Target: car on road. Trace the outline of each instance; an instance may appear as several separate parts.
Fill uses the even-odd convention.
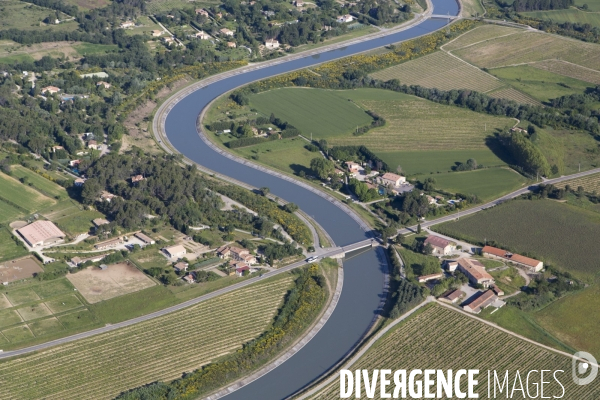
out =
[[[310,257],[306,259],[306,262],[312,262],[317,260],[319,258],[315,256],[312,257]]]

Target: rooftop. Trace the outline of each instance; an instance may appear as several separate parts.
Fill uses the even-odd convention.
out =
[[[402,176],[392,173],[388,172],[382,175],[382,179],[396,181],[402,178]]]
[[[430,244],[437,247],[444,248],[449,245],[453,243],[452,242],[446,239],[433,235],[429,235],[424,242],[426,244]]]
[[[541,262],[541,261],[531,258],[517,254],[514,254],[508,251],[490,246],[484,246],[481,253],[486,253],[491,254],[495,256],[500,257],[526,265],[533,267],[538,266]]]
[[[482,280],[492,280],[494,279],[485,269],[484,265],[480,262],[476,260],[468,258],[461,258],[457,260],[457,261],[460,266],[466,271],[474,277],[477,281]]]
[[[487,290],[484,292],[477,298],[468,304],[469,307],[473,310],[474,310],[483,306],[489,301],[494,300],[492,299],[496,296],[495,293],[491,290]]]
[[[64,238],[66,236],[55,224],[50,221],[36,221],[16,231],[22,236],[31,244],[42,242],[51,238],[60,237]]]

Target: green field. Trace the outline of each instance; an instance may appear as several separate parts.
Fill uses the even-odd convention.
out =
[[[427,275],[439,272],[441,272],[440,262],[437,257],[420,254],[399,246],[397,249],[400,256],[401,257],[406,268],[406,273],[408,278],[414,278],[423,275]]]
[[[242,344],[256,337],[268,327],[291,284],[292,276],[287,273],[279,276],[165,316],[124,328],[18,358],[0,362],[0,374],[2,381],[0,388],[0,398],[74,398],[112,399],[122,391],[156,381],[167,381],[180,377],[183,372],[193,370],[223,355],[239,349]],[[65,379],[69,372],[78,371],[76,379]],[[182,343],[193,346],[182,352]],[[51,324],[36,329],[53,329]],[[27,333],[17,332],[12,336],[25,336]],[[112,368],[107,369],[108,362]],[[122,357],[126,351],[128,356]]]
[[[310,137],[311,132],[314,139],[326,138],[350,133],[358,126],[369,125],[372,119],[359,107],[348,100],[346,91],[339,91],[301,88],[284,88],[269,91],[250,96],[250,106],[268,117],[272,113],[282,120],[287,121],[302,131],[305,136]]]
[[[496,370],[502,377],[505,371],[509,371],[509,384],[512,389],[515,371],[519,370],[522,378],[524,371],[545,369],[566,371],[563,375],[558,375],[561,385],[554,380],[544,385],[544,396],[562,396],[562,385],[566,394],[565,398],[574,399],[595,399],[600,395],[600,382],[597,380],[586,386],[579,386],[573,383],[571,376],[571,357],[556,353],[499,330],[474,318],[435,304],[394,327],[380,339],[355,363],[349,368],[353,370],[368,370],[371,374],[374,369],[406,370],[425,369],[457,370],[462,369],[479,369],[478,383],[473,391],[481,397],[487,397],[487,370]],[[331,400],[340,398],[340,379],[336,380],[310,399],[315,400]],[[375,398],[381,398],[379,385],[375,385]],[[394,386],[392,377],[392,383],[388,388],[388,393],[392,393]],[[503,393],[495,398],[511,398]],[[366,400],[365,390],[361,390],[362,398]],[[435,383],[431,392],[435,395]]]
[[[548,60],[539,62],[529,63],[532,67],[552,72],[561,75],[597,85],[600,84],[600,71],[593,70],[588,68],[582,67],[578,65],[559,60]]]
[[[51,24],[47,25],[41,22],[49,16],[56,14],[53,10],[28,3],[12,0],[3,0],[0,10],[0,30],[15,28],[22,30],[48,30],[71,31],[77,29],[78,25],[76,21],[67,22],[57,25]],[[67,14],[60,13],[60,19],[64,19],[68,18]]]
[[[21,244],[17,244],[14,240],[9,228],[4,228],[0,227],[0,261],[11,260],[28,254],[28,252]],[[0,201],[0,211],[2,204]]]
[[[23,215],[24,213],[23,211],[18,209],[12,205],[5,202],[0,199],[0,223],[8,223],[13,221],[17,219],[18,217]]]
[[[574,94],[583,94],[585,90],[594,85],[583,81],[525,65],[525,66],[498,68],[492,69],[490,72],[495,76],[519,90],[529,95],[540,102],[547,102],[551,99]]]
[[[12,165],[11,170],[12,176],[18,179],[25,179],[27,184],[30,185],[44,195],[51,198],[62,199],[68,197],[66,190],[59,185],[43,177],[35,172],[20,165]]]
[[[522,29],[515,28],[492,24],[484,24],[473,29],[442,46],[442,49],[446,51],[451,51],[473,45],[473,44],[497,38],[503,36],[505,36],[523,32]]]
[[[580,292],[571,294],[551,304],[547,307],[534,314],[537,322],[556,337],[572,347],[590,352],[596,357],[600,357],[600,343],[597,339],[597,333],[600,328],[600,318],[598,318],[598,311],[600,308],[600,288],[597,284]]]
[[[309,142],[301,138],[293,138],[274,141],[248,147],[236,149],[238,153],[283,171],[297,174],[302,170],[309,174],[310,162],[313,158],[322,157],[319,152],[311,152],[303,147]]]
[[[538,19],[547,20],[557,23],[563,23],[567,22],[571,23],[588,24],[594,27],[600,27],[600,12],[587,12],[572,8],[563,10],[541,11],[527,12],[521,13],[525,16]]]
[[[473,158],[477,160],[479,164],[488,167],[492,167],[505,165],[505,163],[501,160],[489,149],[473,149],[469,150],[438,150],[428,151],[388,152],[380,151],[376,153],[393,170],[400,166],[406,175],[442,172],[450,172],[452,167],[461,162],[465,163],[468,159]]]
[[[505,293],[505,295],[509,295],[515,292],[520,290],[526,284],[525,280],[518,272],[516,267],[511,266],[506,269],[497,270],[488,272],[495,278],[495,282]],[[494,260],[487,259],[482,261],[486,267],[486,269],[490,269],[489,262]],[[500,261],[495,261],[497,262],[502,264]]]
[[[26,212],[33,212],[53,204],[57,202],[56,201],[19,182],[17,179],[10,177],[4,173],[0,173],[0,185],[2,186],[2,190],[0,193],[0,204],[3,201],[14,207]]]
[[[441,189],[445,191],[453,193],[472,194],[476,195],[482,201],[488,201],[521,188],[526,183],[526,179],[519,174],[506,168],[489,168],[472,171],[446,173],[431,175],[416,176],[416,179],[424,180],[429,177],[435,178],[436,182],[434,185],[436,189]]]
[[[507,247],[512,251],[539,258],[547,264],[551,264],[582,278],[595,278],[599,276],[600,270],[597,261],[600,257],[600,249],[595,243],[600,234],[600,214],[551,200],[530,201],[526,200],[514,200],[468,217],[462,218],[458,221],[449,222],[436,227],[436,231],[455,237],[460,237],[474,243],[481,243],[486,239]]]
[[[79,234],[89,232],[93,225],[92,220],[98,218],[106,218],[103,214],[94,210],[86,210],[73,213],[61,218],[53,219],[54,222],[66,233],[70,234],[71,236],[75,236]]]

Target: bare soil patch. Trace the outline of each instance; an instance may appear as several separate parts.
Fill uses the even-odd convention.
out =
[[[188,78],[172,83],[171,88],[165,87],[159,91],[154,100],[147,101],[130,113],[124,122],[126,128],[129,134],[123,137],[121,152],[125,152],[134,146],[138,147],[149,153],[157,153],[161,151],[156,142],[155,142],[149,129],[150,126],[152,113],[162,99],[166,98],[189,83],[189,79]]]
[[[2,262],[0,264],[0,282],[11,282],[33,277],[35,273],[44,272],[37,260],[31,257],[30,257],[20,259]]]
[[[19,229],[27,225],[28,223],[25,221],[15,221],[9,224],[10,228],[15,229]]]
[[[94,303],[141,290],[156,285],[153,281],[131,264],[127,263],[110,264],[106,270],[102,270],[97,267],[90,267],[77,273],[67,275],[68,279],[77,289],[89,303]]]

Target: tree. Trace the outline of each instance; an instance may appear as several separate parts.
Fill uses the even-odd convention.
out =
[[[428,243],[424,246],[423,251],[423,253],[426,255],[431,255],[433,252],[433,246],[429,243]]]
[[[391,226],[386,226],[382,228],[380,232],[384,243],[387,243],[390,238],[394,235],[396,234],[396,229],[395,229]]]
[[[325,159],[321,157],[317,157],[312,159],[310,165],[311,170],[319,179],[324,180],[334,173],[335,169],[335,166],[333,162]]]
[[[290,213],[293,213],[298,210],[299,207],[294,203],[288,203],[283,206],[284,210]]]
[[[266,197],[270,192],[270,189],[267,187],[261,187],[259,190],[260,194],[261,194]]]
[[[420,234],[422,230],[420,222],[417,227],[417,234]]]

